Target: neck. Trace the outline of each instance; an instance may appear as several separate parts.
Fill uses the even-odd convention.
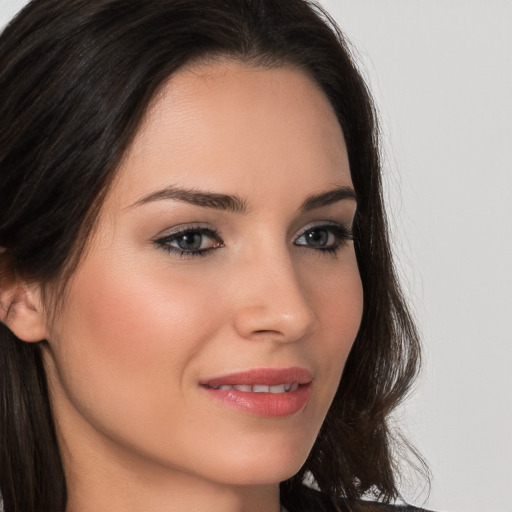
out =
[[[70,478],[68,486],[69,503],[66,512],[96,512],[100,510],[109,510],[109,512],[145,512],[149,509],[153,512],[194,512],[199,510],[213,512],[260,512],[264,510],[270,512],[280,512],[278,485],[256,486],[229,486],[203,480],[191,475],[181,475],[168,471],[166,476],[162,475],[152,480],[149,476],[120,474],[113,474],[109,471],[95,471],[80,478]]]
[[[66,512],[96,512],[101,509],[111,512],[145,512],[149,509],[153,512],[195,512],[199,510],[213,512],[280,512],[279,491],[279,483],[255,485],[234,485],[210,480],[194,474],[184,472],[177,468],[172,468],[146,463],[140,460],[129,460],[110,450],[109,457],[96,458],[87,455],[87,451],[83,452],[85,456],[66,456],[65,449],[63,455],[68,491],[68,504]]]

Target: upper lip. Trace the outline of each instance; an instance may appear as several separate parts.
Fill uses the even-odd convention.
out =
[[[305,368],[299,367],[291,367],[289,368],[257,368],[239,372],[232,373],[207,379],[200,382],[201,385],[214,387],[224,385],[247,385],[260,384],[272,386],[289,383],[307,384],[313,380],[313,376],[312,372]]]

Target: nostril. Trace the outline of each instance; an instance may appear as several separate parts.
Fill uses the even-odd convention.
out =
[[[301,276],[297,273],[289,254],[282,254],[276,258],[275,252],[270,253],[259,253],[256,261],[251,261],[250,269],[243,267],[244,272],[239,274],[240,280],[235,280],[234,285],[232,299],[235,326],[241,337],[257,339],[272,339],[283,342],[295,341],[315,330],[318,323],[314,303],[310,303],[306,288],[302,286]]]
[[[235,317],[235,327],[239,334],[244,338],[264,341],[266,340],[284,343],[297,341],[314,331],[317,325],[317,319],[315,314],[310,308],[304,307],[297,309],[296,313],[292,313],[284,308],[272,307],[269,305],[266,307],[254,308],[239,308]]]

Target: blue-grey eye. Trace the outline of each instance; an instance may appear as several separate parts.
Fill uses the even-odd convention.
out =
[[[295,241],[295,245],[329,253],[336,253],[348,241],[353,239],[352,234],[350,229],[340,224],[324,224],[306,229]]]
[[[223,246],[222,240],[217,232],[209,228],[184,228],[161,238],[155,240],[155,244],[169,252],[175,252],[182,256],[204,255],[209,251]]]
[[[189,232],[180,235],[175,238],[173,242],[175,243],[177,247],[183,250],[188,251],[196,251],[202,248],[203,241],[204,235],[200,233],[196,232]]]
[[[334,246],[337,242],[337,234],[333,231],[337,231],[337,227],[321,226],[319,227],[311,228],[304,232],[295,242],[296,245],[304,245],[320,248]]]
[[[319,246],[323,247],[334,243],[335,239],[334,234],[330,232],[325,229],[315,229],[310,230],[305,233],[305,238],[308,245],[315,246]]]

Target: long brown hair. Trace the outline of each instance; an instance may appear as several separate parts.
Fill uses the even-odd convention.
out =
[[[399,497],[389,416],[409,390],[419,368],[420,352],[417,333],[401,294],[393,267],[382,196],[378,130],[373,104],[365,84],[352,59],[346,40],[332,19],[313,2],[299,0],[33,0],[6,28],[0,38],[0,249],[0,284],[11,274],[61,287],[74,268],[121,158],[158,88],[178,69],[195,60],[223,56],[263,67],[293,65],[304,71],[320,86],[332,105],[344,133],[358,205],[354,231],[356,252],[364,293],[363,321],[333,402],[309,458],[297,475],[280,485],[282,502],[293,511],[314,499],[302,480],[310,474],[326,498],[349,503],[370,491],[386,502]],[[52,417],[39,344],[25,344],[0,323],[0,486],[6,512],[64,512],[66,505],[66,484]],[[317,504],[320,510],[328,509],[325,500]]]

